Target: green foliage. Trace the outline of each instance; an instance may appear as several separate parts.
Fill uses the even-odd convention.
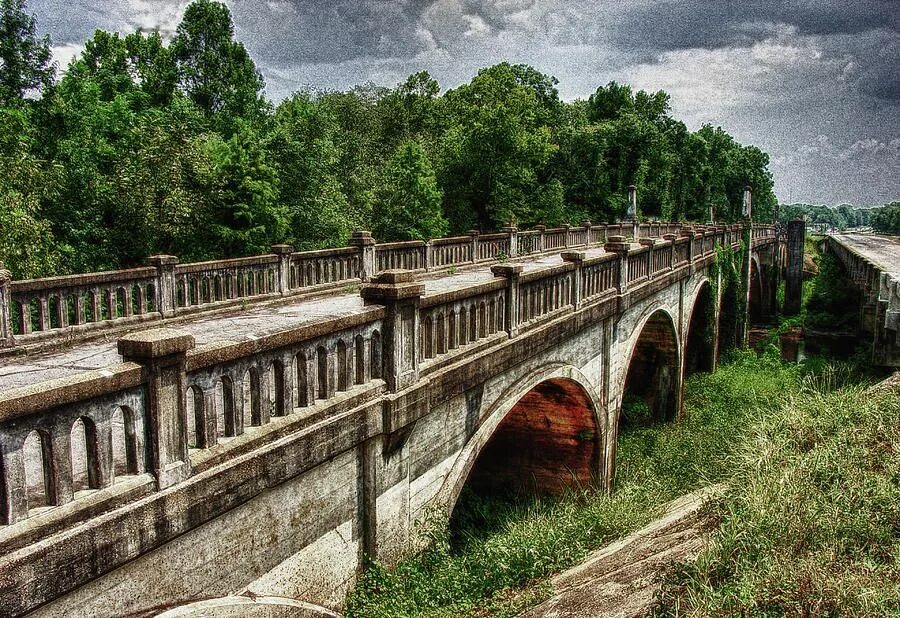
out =
[[[403,240],[424,240],[440,237],[446,233],[448,225],[441,208],[442,194],[438,187],[434,172],[421,145],[413,140],[400,146],[388,164],[385,179],[377,194],[373,216],[375,236],[384,241]]]
[[[47,38],[39,39],[21,0],[0,3],[0,113],[6,113],[7,163],[18,162],[0,184],[3,226],[16,228],[5,236],[4,255],[18,277],[59,272],[96,271],[137,265],[148,255],[165,251],[186,260],[227,257],[266,250],[271,242],[290,242],[301,250],[345,244],[353,229],[374,229],[380,240],[429,237],[476,228],[489,232],[510,223],[528,226],[612,220],[624,214],[627,185],[638,184],[641,216],[706,220],[709,199],[715,198],[725,219],[735,217],[744,183],[754,184],[756,209],[773,199],[765,155],[738,144],[719,128],[692,132],[670,116],[668,94],[637,92],[617,83],[602,87],[586,101],[561,102],[556,79],[529,66],[504,63],[482,69],[471,81],[445,93],[427,72],[415,73],[392,89],[367,83],[345,91],[299,91],[273,108],[263,96],[263,80],[245,47],[236,38],[231,14],[223,2],[197,0],[189,4],[170,43],[157,34],[96,32],[54,85]]]
[[[53,80],[55,69],[51,62],[50,42],[49,35],[39,39],[36,33],[35,18],[26,12],[26,0],[1,0],[0,5],[0,104],[7,106],[20,104],[26,95],[51,85]]]
[[[864,227],[870,225],[879,209],[856,208],[847,204],[836,206],[801,204],[788,204],[780,206],[779,215],[779,220],[785,223],[796,218],[802,218],[812,225],[824,225],[831,230],[844,230],[850,228]]]
[[[871,225],[876,231],[894,234],[900,234],[900,202],[893,202],[880,208],[871,210]]]
[[[825,373],[826,379],[804,380],[802,392],[790,395],[773,414],[762,415],[753,425],[734,456],[736,474],[716,513],[721,522],[709,547],[693,565],[686,565],[668,579],[656,615],[855,616],[889,616],[900,610],[900,546],[896,530],[900,517],[900,458],[892,456],[900,439],[900,398],[896,391],[869,392],[854,386],[840,388]]]
[[[753,353],[733,353],[716,374],[696,374],[688,379],[685,404],[687,415],[683,422],[633,428],[619,435],[616,487],[612,496],[593,488],[582,488],[558,499],[502,500],[464,496],[455,516],[457,527],[452,533],[439,517],[425,524],[432,541],[422,553],[402,562],[393,571],[374,563],[347,598],[346,616],[376,618],[480,616],[509,616],[547,596],[546,577],[583,559],[588,553],[652,520],[665,502],[697,487],[729,478],[737,470],[733,454],[743,442],[749,420],[774,413],[782,401],[801,392],[808,369],[802,365],[782,364],[774,354],[757,358]]]
[[[841,263],[833,254],[825,254],[817,259],[819,271],[816,277],[804,286],[806,301],[804,305],[806,313],[804,322],[812,327],[837,331],[844,330],[854,325],[858,318],[859,301],[858,294],[851,286],[847,285],[847,275]]]

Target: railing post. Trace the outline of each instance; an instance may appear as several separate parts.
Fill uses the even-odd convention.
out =
[[[11,272],[5,268],[5,264],[0,260],[0,348],[11,347],[14,345],[12,324],[11,319],[11,294],[10,285],[12,278]]]
[[[156,310],[160,312],[163,317],[170,317],[177,312],[175,270],[178,263],[178,257],[169,255],[154,255],[145,260],[146,265],[157,268],[155,298]]]
[[[545,235],[546,225],[538,225],[534,227],[538,233],[535,237],[537,242],[536,253],[543,253],[545,246]]]
[[[694,238],[697,234],[691,226],[682,226],[680,233],[681,238],[689,238],[688,247],[688,260],[689,264],[693,269],[694,253]]]
[[[518,251],[518,247],[517,238],[518,228],[514,226],[509,226],[501,228],[501,232],[506,233],[508,236],[509,248],[508,257],[513,258],[517,257]]]
[[[418,379],[419,356],[418,343],[420,339],[419,304],[425,289],[424,283],[416,280],[413,272],[408,270],[389,270],[379,273],[370,283],[361,289],[361,295],[366,305],[379,304],[386,308],[383,331],[383,360],[382,373],[389,389],[395,392],[415,383]]]
[[[523,269],[523,265],[519,264],[496,264],[491,267],[491,271],[495,277],[504,277],[507,281],[507,285],[505,311],[505,322],[510,338],[517,336],[519,319],[518,311],[519,305],[519,279]]]
[[[471,229],[466,233],[470,236],[471,250],[471,259],[472,263],[478,263],[478,239],[480,232],[475,229]]]
[[[563,225],[564,231],[565,229],[564,236],[564,247],[567,248],[570,246],[570,230],[572,226],[567,223]]]
[[[376,241],[373,237],[370,231],[354,231],[349,241],[350,246],[357,247],[360,253],[359,258],[360,269],[358,275],[361,280],[365,282],[373,278],[376,273],[376,262],[375,249]]]
[[[626,240],[625,236],[617,235],[607,237],[607,242],[603,245],[606,252],[616,254],[618,262],[618,293],[623,294],[627,291],[628,275],[628,255],[630,248],[630,243]]]
[[[424,261],[425,259],[424,267],[426,272],[432,270],[434,261],[433,254],[434,250],[431,238],[429,240],[425,242],[424,251]]]
[[[585,229],[585,247],[589,247],[591,243],[591,234],[592,222],[588,219],[586,219],[581,222],[581,224]]]
[[[271,246],[271,252],[279,257],[278,268],[278,291],[282,296],[287,295],[290,291],[290,287],[291,283],[290,279],[291,269],[290,270],[291,255],[294,251],[294,246],[286,244],[277,244]]]
[[[676,260],[675,241],[678,237],[674,234],[670,233],[666,233],[662,235],[663,240],[670,242],[670,256],[669,260],[670,266],[670,270],[674,270],[676,266]]]
[[[583,251],[564,251],[561,256],[564,262],[570,262],[575,266],[573,274],[574,278],[572,288],[573,305],[576,309],[581,306],[581,302],[583,297],[582,278],[583,263],[587,254]]]
[[[192,335],[180,331],[163,328],[128,334],[118,341],[118,350],[125,362],[133,362],[142,365],[142,378],[146,388],[146,433],[148,442],[149,468],[156,477],[159,490],[169,487],[189,477],[191,468],[188,453],[186,406],[186,353],[196,345]]]

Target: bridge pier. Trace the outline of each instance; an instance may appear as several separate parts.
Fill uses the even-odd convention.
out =
[[[788,222],[787,253],[787,261],[785,285],[785,297],[783,310],[785,315],[796,315],[800,313],[802,300],[804,248],[805,238],[805,222],[798,218]]]

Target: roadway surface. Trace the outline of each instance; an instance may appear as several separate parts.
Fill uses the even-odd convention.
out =
[[[842,244],[857,251],[879,267],[882,272],[889,272],[900,273],[900,237],[859,234],[848,234],[836,233],[830,235]]]
[[[329,296],[270,302],[253,306],[249,309],[207,314],[200,313],[194,318],[171,326],[193,335],[198,346],[220,341],[239,341],[256,338],[297,327],[301,325],[353,314],[362,310],[364,306],[356,284],[352,287],[353,291],[336,292]],[[123,334],[118,332],[106,339],[95,339],[78,342],[60,349],[0,357],[0,392],[53,379],[68,377],[87,371],[103,368],[122,362],[116,346],[116,339]],[[489,267],[494,263],[487,263],[482,266],[451,275],[446,274],[424,275],[423,279],[427,296],[476,285],[494,279]],[[515,261],[524,265],[524,272],[544,269],[564,263],[559,253]],[[588,257],[602,255],[606,252],[600,247],[585,250]],[[166,326],[163,320],[143,325],[143,330]],[[142,329],[138,326],[132,332]]]

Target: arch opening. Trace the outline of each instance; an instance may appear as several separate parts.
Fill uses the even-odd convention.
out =
[[[690,319],[685,348],[685,376],[691,375],[698,372],[712,372],[714,368],[715,340],[715,307],[711,285],[705,281],[696,297]]]
[[[451,534],[458,539],[462,529],[465,536],[471,536],[471,531],[486,532],[496,525],[497,513],[506,511],[502,506],[484,509],[484,504],[504,504],[525,502],[540,496],[557,496],[570,489],[589,486],[596,479],[601,449],[597,419],[591,399],[580,384],[568,378],[551,378],[536,385],[517,401],[493,432],[473,463],[452,513],[450,523]]]
[[[761,274],[756,260],[751,260],[749,291],[748,302],[748,318],[751,325],[761,325],[765,323],[766,317],[764,310]]]
[[[671,317],[663,311],[659,310],[650,316],[640,332],[629,362],[623,393],[619,426],[625,429],[675,420],[678,413],[680,380],[679,369],[678,338]]]
[[[730,278],[727,283],[723,280],[724,287],[720,302],[719,320],[718,351],[719,357],[736,347],[738,343],[739,315],[739,304],[737,282]]]

